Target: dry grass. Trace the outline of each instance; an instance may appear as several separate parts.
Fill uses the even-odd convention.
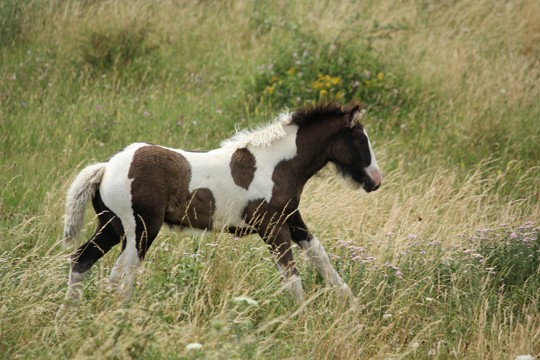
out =
[[[535,0],[433,3],[421,1],[341,2],[256,2],[184,3],[103,1],[28,3],[24,14],[20,48],[2,50],[0,100],[2,152],[0,171],[0,354],[10,358],[338,358],[411,358],[512,358],[520,354],[540,355],[539,269],[530,270],[528,281],[509,283],[506,275],[538,252],[520,246],[539,223],[538,148],[539,81],[539,6]],[[124,305],[109,291],[106,279],[119,250],[103,258],[92,270],[81,305],[59,311],[65,292],[69,255],[60,248],[62,204],[69,177],[80,162],[103,159],[129,142],[143,140],[185,147],[211,147],[233,131],[234,123],[251,124],[243,97],[260,64],[269,64],[282,44],[295,43],[305,34],[327,42],[335,39],[361,49],[368,42],[403,75],[421,88],[419,107],[400,121],[400,132],[391,138],[381,125],[372,135],[384,177],[382,189],[371,195],[348,190],[335,180],[333,171],[326,170],[307,185],[301,208],[305,220],[333,256],[332,261],[359,298],[352,308],[342,305],[333,291],[326,288],[301,253],[295,252],[309,301],[298,307],[281,291],[279,278],[267,249],[257,237],[236,240],[220,233],[203,240],[163,231],[142,267],[132,302]],[[111,60],[111,71],[90,70],[84,54],[93,53],[91,37],[97,34],[120,47]],[[498,272],[487,269],[494,260],[512,265]],[[258,301],[256,307],[234,299],[243,295]],[[203,343],[203,350],[186,350],[187,343]],[[85,234],[91,234],[95,220],[89,214]],[[126,58],[121,57],[125,49],[136,49]],[[496,246],[510,244],[506,254]]]

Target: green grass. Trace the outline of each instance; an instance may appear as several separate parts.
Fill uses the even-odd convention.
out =
[[[540,262],[538,252],[540,216],[540,89],[539,6],[534,0],[433,3],[419,1],[393,2],[277,2],[161,3],[139,0],[128,5],[118,1],[52,1],[44,2],[5,2],[0,7],[0,353],[5,358],[432,358],[512,358],[520,354],[540,355]],[[363,101],[369,110],[365,120],[385,177],[380,191],[368,195],[345,189],[328,169],[308,184],[301,207],[308,224],[335,257],[331,260],[358,297],[358,305],[345,308],[299,252],[295,253],[309,301],[299,308],[281,290],[278,274],[262,241],[254,237],[236,240],[226,235],[213,235],[203,240],[163,231],[147,257],[129,305],[118,302],[105,283],[118,251],[114,250],[91,270],[80,306],[58,313],[66,288],[69,254],[60,247],[64,198],[69,182],[80,168],[93,161],[102,161],[131,142],[145,141],[189,149],[211,149],[235,132],[235,127],[249,128],[270,120],[283,108],[330,98]],[[84,232],[87,237],[94,227],[94,214],[88,214]],[[234,300],[244,295],[259,302],[256,306]],[[203,350],[186,350],[187,343],[203,343]]]

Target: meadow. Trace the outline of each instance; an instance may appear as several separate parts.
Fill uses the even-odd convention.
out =
[[[238,1],[2,0],[0,8],[0,359],[134,359],[511,359],[526,353],[540,358],[540,3],[536,0],[374,1]],[[132,142],[143,141],[179,148],[201,150],[214,148],[240,128],[253,128],[272,120],[281,111],[314,102],[335,100],[344,103],[359,99],[368,109],[364,121],[384,175],[381,189],[371,194],[351,190],[339,183],[331,166],[307,184],[301,205],[305,221],[332,255],[332,262],[359,300],[352,306],[342,303],[296,248],[295,253],[308,301],[298,306],[281,289],[280,279],[267,248],[259,238],[214,234],[204,238],[185,236],[163,228],[142,266],[131,302],[120,302],[108,288],[107,277],[119,251],[115,249],[92,268],[80,304],[61,312],[69,266],[69,251],[61,247],[65,192],[79,169],[92,162],[102,161]],[[96,217],[88,210],[84,236],[92,234]]]

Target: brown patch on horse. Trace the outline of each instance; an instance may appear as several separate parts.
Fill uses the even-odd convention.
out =
[[[132,160],[128,175],[133,181],[131,185],[132,203],[134,210],[140,210],[144,212],[151,212],[164,213],[171,206],[178,206],[187,202],[189,194],[188,188],[191,175],[191,169],[187,160],[180,154],[170,150],[158,146],[148,145],[140,148],[136,151]],[[135,207],[143,207],[143,209],[135,209]]]
[[[231,175],[236,185],[245,189],[248,190],[249,187],[254,178],[255,173],[256,169],[256,160],[254,156],[248,149],[244,148],[240,148],[234,152],[231,158],[230,164]]]
[[[144,214],[148,217],[155,217],[170,224],[202,228],[211,228],[213,215],[215,210],[215,199],[209,189],[197,189],[190,193],[189,186],[191,175],[191,168],[189,162],[179,153],[157,146],[150,145],[139,148],[135,153],[127,176],[133,180],[131,188],[133,210],[137,214]]]
[[[260,225],[264,218],[268,215],[269,205],[267,201],[262,198],[250,200],[246,205],[242,213],[242,217],[247,224],[256,228]]]
[[[215,205],[215,199],[210,189],[206,188],[199,188],[190,193],[190,201],[185,212],[185,214],[181,222],[182,225],[200,229],[212,229],[212,221],[216,206]]]

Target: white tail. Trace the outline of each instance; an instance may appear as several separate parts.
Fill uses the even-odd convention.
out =
[[[82,228],[84,222],[84,218],[87,202],[91,200],[94,196],[102,179],[105,169],[106,163],[98,163],[87,166],[79,173],[71,185],[67,193],[64,224],[64,246],[70,246]]]

